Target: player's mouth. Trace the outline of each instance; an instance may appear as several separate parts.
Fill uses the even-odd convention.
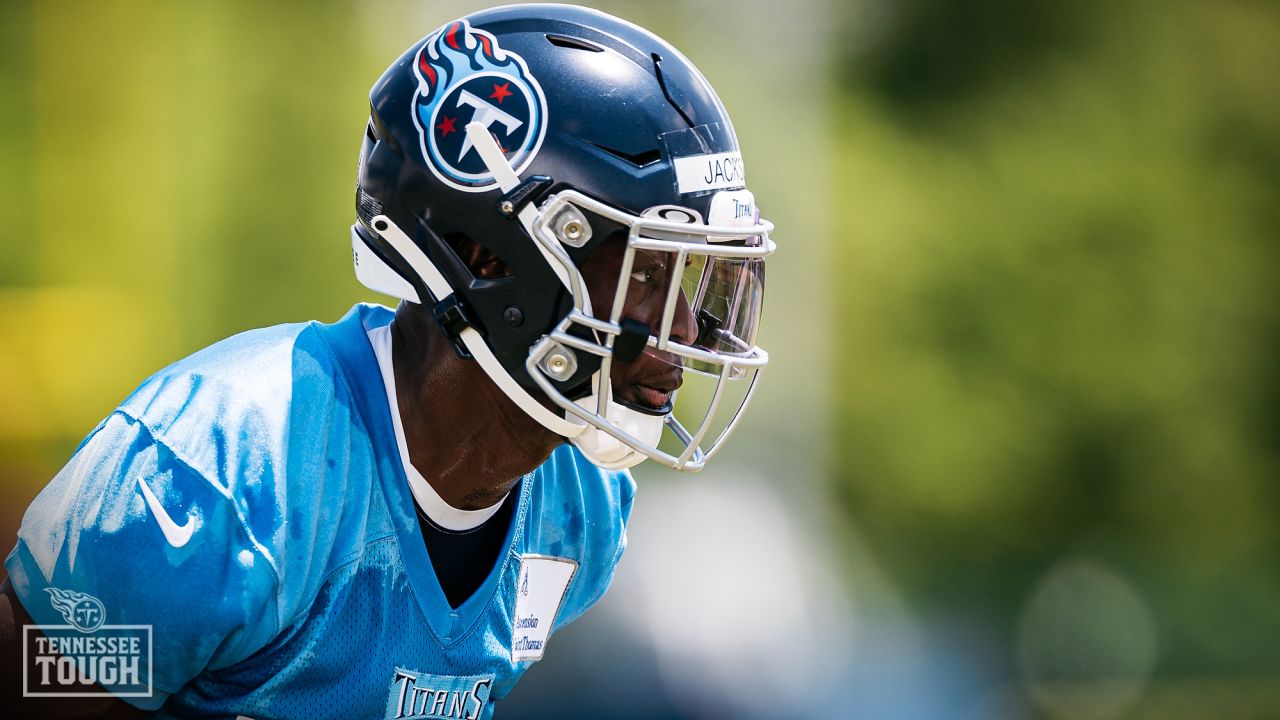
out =
[[[619,392],[619,399],[639,411],[657,415],[665,415],[671,412],[673,395],[682,383],[682,369],[673,367],[659,374],[648,374],[628,384],[623,392]]]
[[[653,387],[645,385],[635,385],[636,392],[642,403],[653,409],[659,409],[669,404],[673,391]]]

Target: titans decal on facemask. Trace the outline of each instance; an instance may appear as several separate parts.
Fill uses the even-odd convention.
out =
[[[441,181],[461,191],[480,192],[495,188],[496,182],[467,133],[466,126],[476,121],[489,131],[518,175],[539,151],[546,129],[546,101],[542,90],[519,55],[502,49],[491,34],[471,27],[465,19],[448,24],[427,40],[417,54],[412,67],[419,83],[413,106],[414,121],[419,131],[421,150],[429,167]]]

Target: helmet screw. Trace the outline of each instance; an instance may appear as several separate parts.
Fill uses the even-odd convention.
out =
[[[556,343],[540,363],[543,370],[554,379],[562,381],[568,379],[578,368],[574,352]]]
[[[555,234],[561,242],[571,247],[580,248],[590,241],[592,234],[592,228],[583,213],[571,204],[568,204],[555,215],[551,225],[556,228]]]
[[[509,200],[502,200],[499,206],[501,212],[505,215],[512,215],[515,211],[515,207],[513,202]]]
[[[523,321],[523,312],[517,307],[512,306],[507,308],[504,312],[503,317],[505,322],[512,327],[519,327]]]

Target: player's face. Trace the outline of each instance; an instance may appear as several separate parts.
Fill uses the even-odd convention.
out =
[[[611,375],[611,385],[616,398],[641,407],[657,409],[667,405],[673,392],[681,386],[683,375],[680,359],[669,353],[648,348],[630,363],[615,362]],[[675,271],[673,254],[639,250],[636,254],[629,279],[622,317],[647,324],[655,334],[660,325],[665,302]],[[611,313],[625,251],[625,241],[619,239],[606,242],[582,265],[582,273],[598,317],[607,317]],[[671,326],[671,340],[685,344],[693,344],[697,333],[697,326],[685,295],[680,292]]]

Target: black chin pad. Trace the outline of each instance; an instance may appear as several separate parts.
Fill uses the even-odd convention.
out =
[[[661,407],[652,407],[620,398],[615,397],[613,401],[623,406],[646,415],[662,417],[669,415],[673,412],[673,402],[670,400]]]
[[[618,336],[613,346],[613,355],[616,360],[623,363],[630,363],[638,358],[646,346],[651,327],[644,323],[629,318],[625,318],[620,321],[621,332]]]

